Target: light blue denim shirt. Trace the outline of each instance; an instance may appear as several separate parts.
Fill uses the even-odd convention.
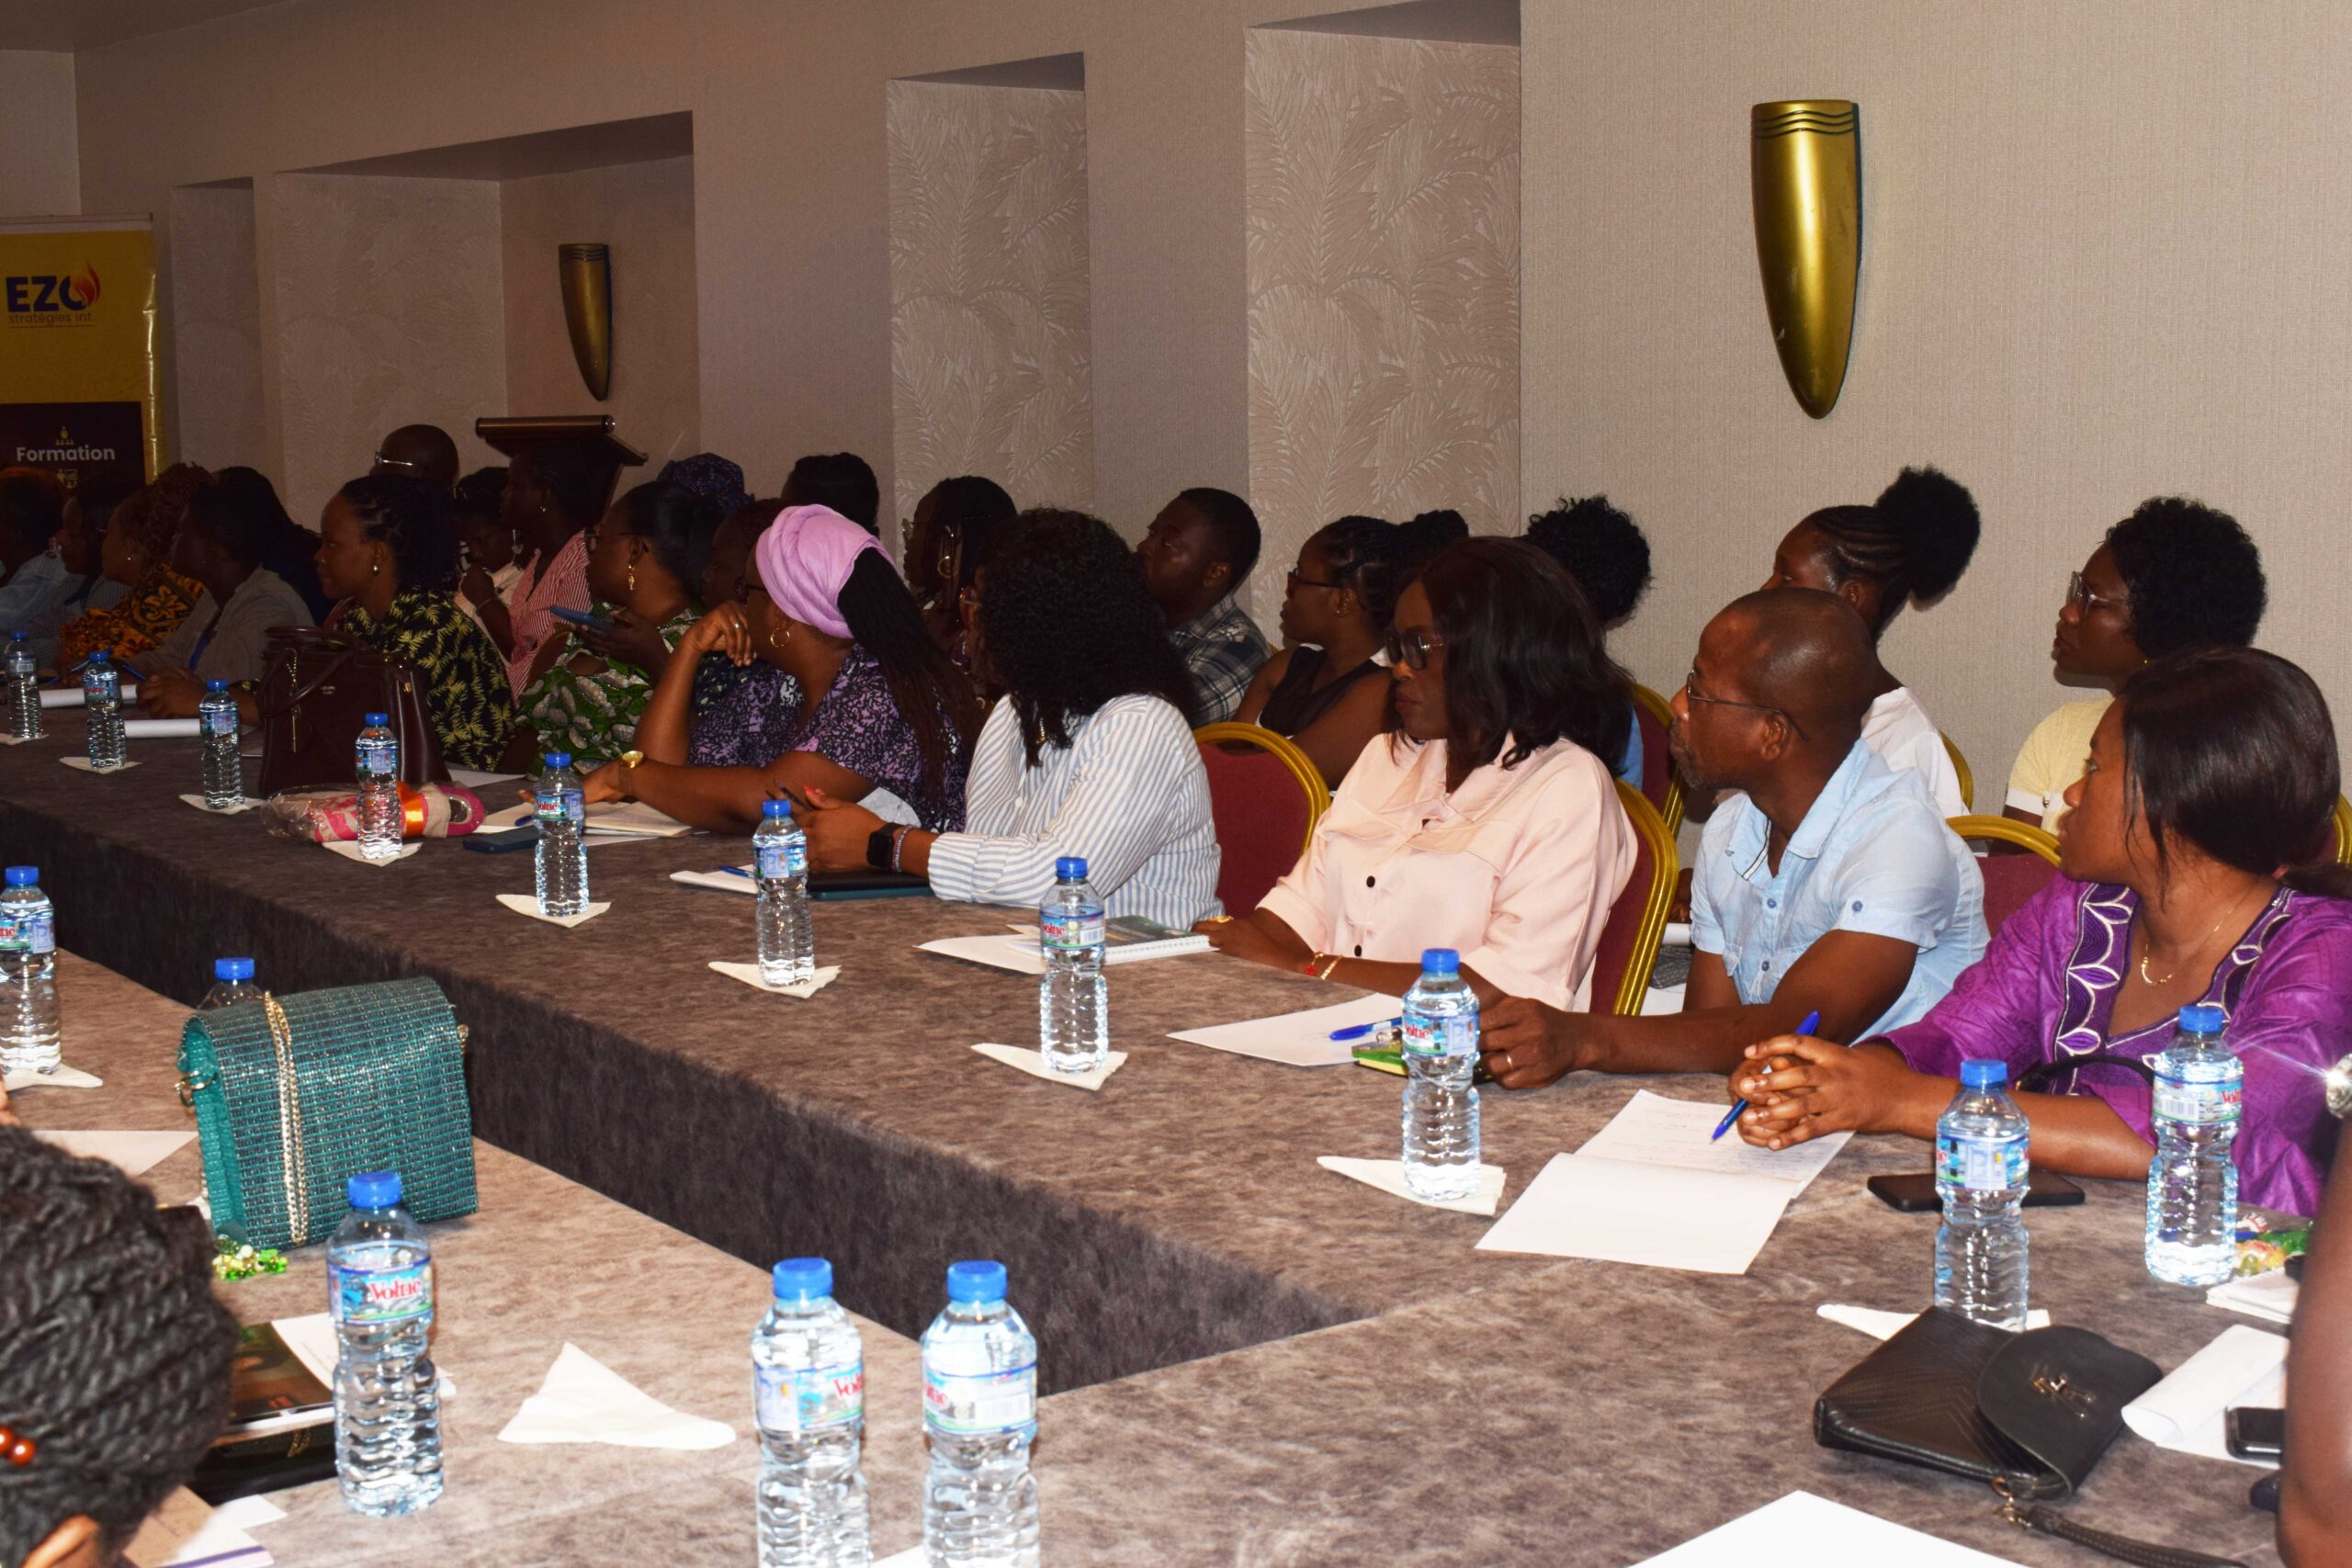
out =
[[[1980,874],[1966,845],[1950,830],[1916,773],[1895,773],[1860,740],[1823,788],[1783,852],[1777,874],[1768,860],[1769,819],[1744,794],[1728,796],[1705,827],[1695,871],[1692,898],[1693,943],[1699,951],[1720,954],[1744,1004],[1770,1000],[1782,976],[1820,937],[1838,930],[1901,940],[1920,950],[1907,985],[1889,1010],[1853,1037],[1863,1040],[1920,1019],[1983,954],[1988,943]]]
[[[45,664],[53,657],[58,627],[53,613],[70,597],[81,580],[70,572],[53,552],[45,552],[23,563],[4,588],[0,586],[0,641],[5,641],[9,632],[26,631],[37,659]]]

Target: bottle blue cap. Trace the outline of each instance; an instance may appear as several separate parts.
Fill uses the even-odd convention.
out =
[[[990,1303],[1003,1301],[1006,1296],[1008,1275],[1003,1264],[992,1260],[968,1260],[951,1263],[946,1273],[947,1292],[951,1302]]]
[[[1058,880],[1084,880],[1088,874],[1087,861],[1082,857],[1067,856],[1057,858],[1056,862],[1056,875]]]
[[[9,633],[11,642],[28,640],[28,633],[22,630],[14,630]]]
[[[568,752],[556,751],[544,754],[544,763],[550,770],[569,767],[571,760],[571,756]]]
[[[39,874],[37,866],[18,865],[6,868],[5,874],[6,885],[11,888],[37,885]]]
[[[763,799],[762,810],[764,818],[787,818],[792,815],[792,804],[788,799],[777,798]]]
[[[2200,1034],[2221,1034],[2225,1028],[2226,1016],[2221,1005],[2211,1003],[2199,1003],[2182,1007],[2177,1014],[2177,1028],[2184,1032]]]
[[[402,1195],[401,1178],[396,1170],[356,1173],[348,1179],[346,1192],[348,1202],[353,1209],[383,1209],[398,1204]]]
[[[250,980],[254,975],[254,961],[249,957],[223,957],[215,960],[214,972],[216,981],[237,982]]]
[[[110,662],[110,655],[107,649],[98,649],[91,653],[88,657],[88,663],[92,665],[105,665]]]
[[[831,1296],[833,1271],[829,1260],[816,1258],[795,1258],[775,1262],[772,1270],[773,1297],[779,1302],[803,1303]]]
[[[1451,976],[1458,974],[1460,962],[1457,950],[1441,948],[1424,950],[1422,956],[1422,967],[1425,974]]]
[[[222,679],[209,679],[206,683],[206,689],[208,693],[225,693],[228,688],[228,682]]]
[[[1961,1065],[1960,1080],[1964,1089],[1983,1089],[2005,1084],[2007,1077],[2007,1063],[1996,1060],[1966,1060]]]

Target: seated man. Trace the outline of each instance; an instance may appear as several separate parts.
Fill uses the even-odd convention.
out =
[[[395,428],[381,439],[373,458],[370,473],[417,479],[445,492],[453,491],[458,476],[459,458],[456,444],[447,432],[433,424],[414,423]]]
[[[1866,626],[1844,602],[1819,591],[1782,588],[1745,595],[1706,626],[1690,672],[1674,698],[1670,747],[1686,780],[1727,796],[1702,836],[1693,890],[1694,959],[1680,1015],[1627,1018],[1565,1012],[1523,998],[1507,998],[1483,1014],[1486,1066],[1505,1088],[1538,1087],[1577,1069],[1619,1072],[1725,1071],[1753,1042],[1789,1032],[1816,1010],[1815,1036],[1843,1043],[1918,1020],[1985,951],[1982,880],[1965,846],[1949,829],[1916,773],[1893,772],[1860,738],[1878,667]]]
[[[1232,596],[1246,585],[1260,551],[1260,528],[1253,512],[1242,498],[1216,488],[1187,488],[1161,510],[1136,550],[1151,597],[1157,603],[1196,688],[1197,701],[1191,720],[1197,726],[1228,720],[1239,705],[1256,672],[1271,655],[1268,641]]]

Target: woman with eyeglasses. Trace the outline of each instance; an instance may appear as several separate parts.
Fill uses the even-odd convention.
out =
[[[922,610],[927,630],[960,669],[972,670],[967,598],[996,530],[1016,513],[1013,501],[1001,486],[984,477],[968,475],[943,479],[923,495],[901,530],[902,558],[909,586]]]
[[[2267,589],[2257,547],[2233,516],[2183,498],[2154,498],[2112,527],[2082,570],[2072,575],[2058,616],[2051,655],[2058,681],[2064,685],[2113,690],[2148,662],[2192,648],[2250,645],[2265,610]],[[2084,773],[2092,737],[2112,699],[2104,694],[2060,705],[2032,731],[2018,753],[2008,782],[2004,815],[2053,830],[2066,813],[2065,792]]]
[[[1365,745],[1297,864],[1250,915],[1200,927],[1219,952],[1394,995],[1414,982],[1424,949],[1453,947],[1483,1004],[1510,994],[1576,1010],[1589,1005],[1591,963],[1609,909],[1633,872],[1636,847],[1607,761],[1622,753],[1630,719],[1628,677],[1610,660],[1587,600],[1548,554],[1521,539],[1471,538],[1436,556],[1399,597],[1387,643],[1397,730]]]
[[[1335,521],[1308,538],[1289,573],[1279,624],[1285,647],[1259,670],[1236,713],[1237,722],[1254,723],[1294,740],[1336,789],[1367,743],[1388,728],[1391,711],[1386,671],[1377,657],[1388,628],[1400,580],[1401,540],[1397,527],[1381,519],[1351,514]]]

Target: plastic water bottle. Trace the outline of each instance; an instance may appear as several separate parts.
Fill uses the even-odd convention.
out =
[[[254,961],[249,957],[222,957],[215,960],[213,969],[215,983],[199,1006],[198,1011],[214,1010],[261,998],[265,993],[254,981],[255,971]]]
[[[2224,1282],[2234,1275],[2238,1176],[2231,1155],[2242,1111],[2244,1067],[2223,1041],[2223,1009],[2209,1002],[2181,1008],[2173,1043],[2156,1059],[2153,1117],[2156,1151],[2148,1172],[2144,1239],[2145,1268],[2157,1280],[2206,1287]]]
[[[1455,950],[1437,948],[1423,952],[1423,973],[1404,996],[1400,1047],[1408,1079],[1402,1095],[1403,1176],[1408,1190],[1424,1200],[1444,1201],[1469,1197],[1476,1190],[1480,1159],[1479,1097],[1473,1084],[1479,1041],[1478,1003],[1474,990],[1459,976],[1459,956]]]
[[[42,734],[42,713],[38,687],[38,667],[28,636],[22,631],[11,632],[6,659],[7,734],[20,739],[39,739]]]
[[[1081,857],[1060,857],[1056,862],[1057,884],[1038,911],[1043,968],[1040,997],[1040,1053],[1046,1064],[1058,1071],[1083,1074],[1102,1067],[1108,1055],[1107,998],[1102,973],[1105,946],[1105,911],[1102,901],[1087,881],[1087,863]]]
[[[870,1561],[866,1494],[860,1465],[864,1398],[862,1341],[855,1325],[831,1297],[832,1269],[824,1258],[803,1258],[780,1261],[773,1267],[773,1304],[751,1337],[751,1350],[763,1469],[756,1487],[760,1568],[864,1568]]]
[[[54,907],[38,885],[38,868],[22,864],[5,868],[6,892],[0,892],[0,982],[6,986],[5,1034],[0,1034],[0,1071],[53,1072],[62,1065],[60,1015],[54,980]]]
[[[589,881],[584,842],[584,796],[581,776],[571,769],[569,752],[550,752],[544,756],[544,769],[535,785],[535,816],[539,835],[535,855],[537,908],[542,916],[563,917],[584,913],[589,901]]]
[[[123,723],[120,712],[120,677],[107,650],[94,651],[85,667],[83,678],[87,761],[94,770],[109,770],[120,767],[126,760]]]
[[[404,819],[398,786],[401,761],[398,740],[390,729],[388,714],[368,713],[356,744],[357,843],[366,859],[379,861],[396,858],[401,847]]]
[[[2020,1213],[2029,1181],[2029,1121],[2004,1089],[2007,1067],[2000,1061],[1963,1061],[1960,1091],[1938,1122],[1936,1177],[1943,1212],[1935,1247],[1935,1304],[1991,1326],[2021,1332],[2026,1326],[2029,1303],[2028,1235]]]
[[[209,680],[198,706],[199,733],[202,746],[202,791],[207,808],[214,810],[230,810],[241,806],[244,799],[237,705],[224,680]]]
[[[763,820],[753,836],[758,957],[762,980],[771,986],[800,985],[812,978],[815,969],[812,924],[807,891],[807,840],[793,816],[789,800],[769,799],[763,803]]]
[[[930,1457],[923,1503],[925,1552],[929,1568],[1034,1568],[1039,1562],[1039,1525],[1035,1483],[1029,1469],[1029,1449],[1036,1431],[1035,1340],[1022,1318],[1006,1303],[1007,1270],[997,1261],[963,1261],[947,1269],[948,1304],[922,1337],[925,1424]]]
[[[401,1202],[402,1183],[397,1171],[354,1174],[346,1188],[351,1209],[328,1245],[330,1309],[338,1337],[338,1355],[334,1383],[336,1467],[345,1501],[354,1511],[372,1517],[395,1516],[426,1507],[440,1495],[444,1483],[438,1410],[438,1375],[428,1352],[435,1302],[435,1280],[428,1240]]]

